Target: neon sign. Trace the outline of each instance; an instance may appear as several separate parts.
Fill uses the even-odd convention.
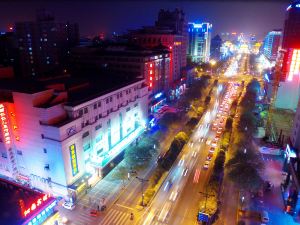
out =
[[[78,167],[77,158],[75,144],[73,144],[69,147],[70,151],[71,163],[72,171],[72,175],[74,176],[79,172]]]
[[[150,79],[149,86],[151,89],[153,85],[153,65],[151,62],[149,66],[150,66],[149,75],[150,73],[149,81]]]
[[[25,210],[23,210],[23,216],[25,217],[29,214],[35,211],[39,208],[40,208],[41,205],[49,199],[50,195],[51,194],[47,194],[43,195],[40,199],[39,197],[34,203],[32,203],[30,207],[29,207]]]
[[[293,49],[292,58],[291,63],[289,68],[288,81],[292,81],[293,77],[293,76],[298,74],[300,69],[300,50],[296,49]]]
[[[6,144],[10,144],[11,143],[11,139],[8,125],[8,119],[6,115],[4,105],[2,104],[0,104],[0,117],[1,123],[3,134],[4,140]]]
[[[162,96],[162,92],[157,93],[154,97],[156,99],[161,97]]]

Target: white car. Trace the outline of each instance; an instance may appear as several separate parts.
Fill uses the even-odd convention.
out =
[[[205,163],[203,167],[203,169],[208,169],[209,167],[209,161],[205,161]]]
[[[170,197],[169,198],[170,201],[175,201],[178,195],[179,191],[179,186],[177,185],[171,193]]]
[[[74,204],[70,202],[65,201],[62,205],[64,208],[71,210],[75,209],[75,204]]]

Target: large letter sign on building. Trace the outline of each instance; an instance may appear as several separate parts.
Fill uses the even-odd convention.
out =
[[[79,171],[78,169],[77,158],[75,144],[73,144],[69,147],[70,151],[71,163],[72,171],[72,175],[75,176]]]
[[[3,104],[0,104],[0,118],[1,126],[3,134],[4,141],[6,144],[10,144],[11,143],[11,139],[8,125],[8,120],[7,116],[5,112],[5,109]]]

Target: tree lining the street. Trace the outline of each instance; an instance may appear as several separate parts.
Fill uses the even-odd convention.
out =
[[[240,115],[236,126],[233,133],[234,140],[232,144],[233,155],[231,159],[226,163],[226,173],[229,179],[241,190],[257,190],[261,187],[262,183],[261,173],[264,167],[262,166],[264,165],[261,157],[254,143],[253,139],[253,135],[256,130],[257,124],[257,120],[253,113],[256,106],[256,102],[257,96],[259,92],[259,84],[256,79],[252,79],[248,84],[246,88],[246,92],[240,102],[239,107]]]

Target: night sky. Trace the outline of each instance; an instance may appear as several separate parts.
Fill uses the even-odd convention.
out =
[[[255,0],[233,1],[218,1],[214,0],[208,1],[201,0],[187,1],[155,0],[127,1],[116,0],[106,1],[93,1],[89,0],[81,1],[28,1],[24,0],[23,2],[14,1],[10,2],[0,1],[0,30],[6,30],[8,26],[13,24],[18,21],[24,21],[35,20],[35,13],[37,8],[44,8],[54,12],[57,21],[64,22],[68,21],[73,22],[78,22],[81,36],[94,35],[101,32],[110,33],[114,31],[118,33],[122,33],[129,29],[138,28],[144,25],[153,25],[156,19],[159,9],[163,8],[172,10],[177,7],[183,9],[189,22],[194,21],[201,22],[205,21],[213,23],[213,33],[216,34],[222,32],[234,32],[255,33],[260,39],[269,31],[275,28],[282,28],[284,22],[285,10],[291,1],[287,0],[271,0],[259,1]]]

